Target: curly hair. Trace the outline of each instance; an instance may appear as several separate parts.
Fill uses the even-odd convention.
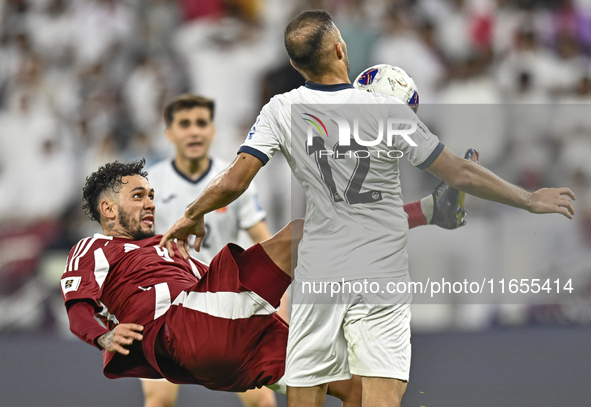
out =
[[[118,193],[123,183],[122,177],[127,176],[139,175],[147,179],[147,172],[143,170],[145,163],[145,159],[141,159],[131,163],[121,163],[117,161],[102,166],[96,171],[86,178],[86,183],[83,189],[83,197],[84,203],[82,207],[89,219],[100,223],[100,214],[98,206],[100,197],[106,192],[111,192]]]

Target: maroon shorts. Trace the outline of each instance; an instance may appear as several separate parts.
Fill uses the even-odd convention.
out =
[[[237,392],[274,383],[280,379],[284,373],[288,329],[286,323],[274,313],[275,309],[291,281],[289,277],[271,261],[260,245],[256,245],[245,251],[237,245],[229,244],[211,262],[209,270],[197,284],[179,296],[164,317],[164,323],[159,332],[157,341],[166,357],[157,356],[157,368],[168,380],[178,383],[191,383],[200,384],[211,389]]]

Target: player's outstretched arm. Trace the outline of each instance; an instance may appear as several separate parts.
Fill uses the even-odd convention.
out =
[[[116,326],[113,330],[102,335],[97,340],[97,344],[109,352],[118,352],[124,355],[128,355],[130,351],[123,346],[127,345],[131,345],[135,339],[139,341],[144,337],[139,333],[144,330],[142,325],[127,323],[123,323]]]
[[[195,248],[199,252],[205,232],[203,217],[207,213],[225,206],[237,199],[248,187],[263,164],[258,158],[246,153],[240,153],[227,169],[218,175],[206,188],[203,192],[194,202],[190,204],[185,213],[161,239],[160,247],[166,245],[170,256],[174,256],[172,249],[172,242],[177,238],[177,246],[183,258],[189,259],[189,246],[188,239],[191,234],[196,235]]]
[[[467,221],[467,212],[464,207],[465,197],[465,193],[449,186],[443,181],[435,187],[433,193],[423,198],[419,201],[404,205],[404,209],[408,216],[409,229],[419,226],[429,224],[436,225],[442,228],[449,229],[455,229],[466,225]],[[479,153],[475,149],[471,148],[465,153],[464,158],[479,164]]]
[[[478,197],[527,210],[533,213],[559,213],[572,220],[574,213],[574,208],[571,200],[575,199],[574,193],[568,188],[543,188],[534,192],[529,192],[500,178],[482,166],[470,161],[461,158],[454,154],[449,149],[445,148],[439,156],[427,169],[434,175],[440,178],[453,187],[459,190]]]

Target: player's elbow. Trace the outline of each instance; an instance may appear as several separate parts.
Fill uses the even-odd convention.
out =
[[[230,167],[216,177],[212,183],[222,196],[236,197],[240,195],[248,188],[252,178],[245,176],[242,172],[234,170]]]
[[[250,181],[249,179],[239,178],[235,177],[231,178],[226,177],[222,182],[220,182],[219,186],[224,194],[230,196],[241,195],[249,187]]]
[[[477,183],[477,176],[474,171],[475,164],[470,161],[462,159],[458,159],[457,164],[453,173],[450,179],[446,181],[449,185],[461,191],[467,192],[471,190]]]

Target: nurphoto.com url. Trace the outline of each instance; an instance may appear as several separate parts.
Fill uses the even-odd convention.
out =
[[[428,278],[426,282],[416,281],[405,281],[391,282],[363,280],[346,281],[342,278],[340,282],[334,281],[312,282],[301,282],[301,294],[330,294],[331,298],[340,294],[427,294],[432,298],[439,295],[450,294],[557,294],[565,293],[572,295],[574,291],[572,278],[564,279],[539,278],[505,279],[485,278],[481,281],[469,281],[465,279],[461,281],[449,281],[443,278],[437,280]]]

